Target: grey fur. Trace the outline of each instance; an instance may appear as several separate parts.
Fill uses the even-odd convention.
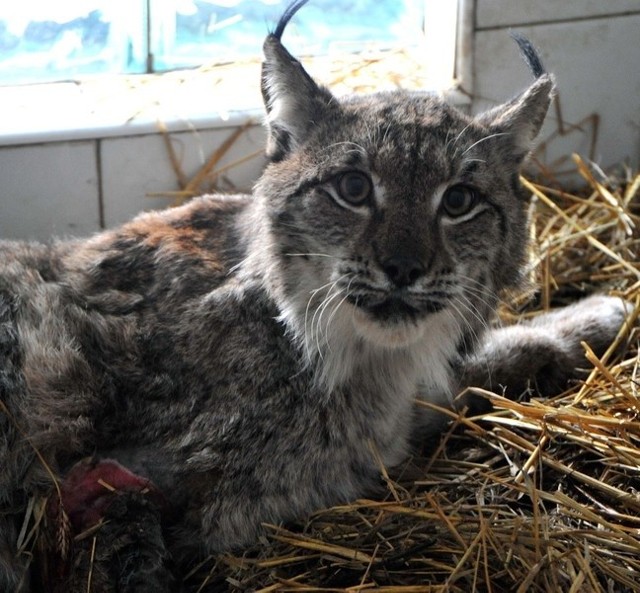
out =
[[[541,125],[553,92],[553,80],[545,73],[517,98],[474,120],[427,94],[400,91],[337,99],[314,82],[274,35],[267,37],[263,73],[271,159],[252,196],[207,196],[174,210],[140,215],[131,223],[86,240],[42,246],[6,241],[0,248],[0,590],[30,589],[16,542],[28,498],[52,491],[52,479],[34,453],[37,449],[58,477],[84,456],[111,457],[152,480],[161,489],[173,511],[166,545],[177,560],[197,549],[215,552],[254,541],[263,522],[280,522],[362,495],[377,481],[379,456],[387,466],[400,462],[416,429],[415,396],[450,405],[466,377],[477,383],[529,376],[549,366],[521,355],[538,346],[546,356],[556,348],[567,354],[553,371],[560,382],[572,376],[581,359],[580,339],[593,339],[600,347],[613,338],[626,307],[614,299],[589,300],[566,321],[551,347],[533,331],[518,337],[486,333],[501,289],[518,284],[525,255],[528,199],[518,182],[519,169]],[[450,217],[442,196],[455,185],[474,188],[473,209]],[[348,202],[361,189],[371,186],[362,203]],[[434,416],[421,419],[427,425],[438,422]]]

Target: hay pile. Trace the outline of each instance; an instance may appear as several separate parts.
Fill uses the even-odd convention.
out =
[[[269,526],[266,541],[242,554],[211,558],[195,568],[188,579],[193,591],[333,591],[401,593],[437,592],[640,592],[640,400],[638,330],[631,328],[633,317],[609,352],[599,360],[586,348],[585,367],[594,368],[587,380],[553,399],[518,403],[486,392],[496,411],[481,418],[452,417],[451,429],[438,442],[426,444],[423,452],[390,474],[382,467],[385,492],[374,500],[361,500],[315,514],[302,524],[284,527]],[[635,318],[640,310],[640,232],[640,174],[616,181],[599,179],[585,163],[576,157],[578,171],[589,184],[586,191],[576,195],[525,180],[526,187],[534,194],[532,274],[536,276],[529,289],[510,297],[501,314],[509,321],[535,314],[593,292],[609,292],[636,303]]]

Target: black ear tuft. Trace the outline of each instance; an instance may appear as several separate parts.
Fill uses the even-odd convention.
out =
[[[519,33],[511,31],[510,35],[517,44],[524,59],[533,74],[537,79],[547,73],[546,72],[538,51],[528,38]]]
[[[291,19],[301,7],[305,5],[309,0],[294,0],[285,10],[279,20],[275,30],[271,33],[276,39],[281,40],[282,35],[287,25]]]
[[[285,11],[274,32],[268,35],[263,46],[265,58],[262,67],[261,87],[267,114],[266,122],[269,130],[266,153],[271,160],[281,160],[303,143],[315,125],[325,118],[335,109],[335,100],[329,91],[316,83],[305,70],[300,62],[293,57],[283,45],[280,38],[287,24],[293,16],[308,0],[295,0]]]

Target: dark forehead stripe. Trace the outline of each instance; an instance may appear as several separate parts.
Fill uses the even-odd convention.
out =
[[[423,136],[426,131],[420,126],[414,126],[414,141],[413,145],[415,151],[410,173],[410,182],[412,187],[411,189],[415,192],[422,163],[421,163]]]
[[[501,239],[504,240],[507,236],[509,230],[508,226],[507,217],[504,208],[500,205],[496,203],[486,199],[487,204],[494,210],[498,217],[501,236]]]
[[[462,168],[460,169],[459,176],[464,180],[473,176],[473,175],[478,169],[479,161],[475,160],[464,161]]]

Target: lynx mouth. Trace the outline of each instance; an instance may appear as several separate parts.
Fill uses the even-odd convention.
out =
[[[437,313],[446,307],[443,303],[432,301],[421,302],[419,308],[398,297],[393,296],[383,300],[374,302],[367,301],[360,298],[350,299],[352,303],[361,310],[365,312],[372,318],[379,322],[394,323],[412,321],[416,321],[430,314]]]

